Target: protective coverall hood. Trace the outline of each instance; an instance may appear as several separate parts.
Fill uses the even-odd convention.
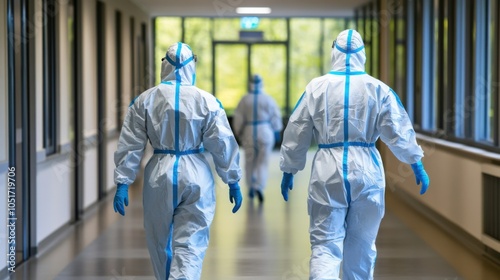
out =
[[[366,54],[365,53],[364,44],[361,35],[357,31],[353,30],[349,34],[349,30],[345,30],[340,33],[332,46],[331,61],[332,59],[332,70],[335,71],[345,72],[349,66],[351,72],[361,72],[365,71]]]
[[[250,93],[258,94],[263,92],[263,83],[262,79],[260,75],[254,75],[251,80],[250,87]]]
[[[161,78],[162,82],[170,81],[171,82],[180,81],[181,85],[195,85],[196,70],[195,61],[193,53],[190,47],[186,44],[180,42],[175,44],[174,44],[169,47],[164,60],[162,61],[161,70]]]

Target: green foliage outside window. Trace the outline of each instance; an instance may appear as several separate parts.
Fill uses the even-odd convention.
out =
[[[321,34],[321,19],[304,18],[290,19],[290,25],[291,29],[290,40],[290,102],[289,106],[293,109],[295,105],[304,91],[307,84],[314,78],[323,74],[320,70],[322,55],[320,54]]]
[[[240,19],[238,18],[215,18],[217,19],[213,19],[214,25],[214,40],[238,40],[239,36],[240,24]]]
[[[259,23],[259,27],[255,30],[263,31],[264,36],[264,40],[269,41],[287,41],[287,36],[286,19],[280,18],[262,18]]]
[[[328,73],[331,69],[332,64],[331,57],[331,53],[333,41],[337,38],[338,34],[344,30],[344,24],[345,24],[343,19],[324,19],[323,50],[323,74]]]
[[[196,86],[206,91],[211,92],[212,90],[212,51],[211,28],[212,20],[205,18],[186,18],[184,23],[185,29],[185,35],[184,42],[190,46],[194,54],[197,54],[196,73]]]
[[[155,36],[156,38],[155,47],[156,83],[154,84],[159,84],[161,81],[160,75],[161,71],[161,58],[165,57],[168,47],[180,41],[182,35],[181,20],[180,18],[164,17],[160,17],[156,19],[156,32]]]

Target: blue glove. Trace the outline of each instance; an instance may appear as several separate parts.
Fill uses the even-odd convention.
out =
[[[283,175],[281,185],[281,192],[285,201],[288,201],[288,190],[292,190],[293,188],[293,174],[289,173],[283,172]]]
[[[279,143],[281,140],[281,135],[280,131],[275,131],[274,134],[275,139],[275,143]]]
[[[422,184],[420,194],[424,194],[427,190],[430,182],[430,180],[425,170],[421,161],[418,162],[410,165],[412,168],[416,178],[416,184],[419,185],[422,181]]]
[[[231,203],[233,203],[233,199],[235,204],[235,205],[232,210],[233,213],[236,213],[239,209],[241,207],[242,201],[242,197],[239,184],[237,183],[233,183],[235,184],[229,184],[230,191],[229,192],[229,198]]]
[[[114,205],[114,211],[120,213],[123,217],[125,214],[125,210],[123,205],[128,206],[128,185],[124,184],[118,184],[117,187],[113,203]]]

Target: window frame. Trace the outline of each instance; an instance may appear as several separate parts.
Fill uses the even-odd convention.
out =
[[[42,52],[43,58],[43,124],[43,145],[46,156],[52,155],[58,153],[58,145],[59,141],[58,136],[59,126],[58,128],[59,97],[58,80],[59,71],[57,54],[59,53],[57,44],[59,36],[58,32],[57,7],[57,0],[43,0],[43,15],[45,24],[43,26],[43,48]],[[48,9],[52,7],[52,12]]]

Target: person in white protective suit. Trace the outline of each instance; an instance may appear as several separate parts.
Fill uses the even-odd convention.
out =
[[[263,82],[260,75],[254,75],[250,82],[250,91],[240,101],[234,113],[233,120],[233,126],[236,135],[241,142],[245,152],[245,177],[247,185],[249,188],[249,197],[252,198],[256,195],[262,204],[264,198],[263,194],[266,184],[268,176],[268,163],[269,157],[275,144],[280,141],[281,135],[281,131],[283,127],[280,110],[274,99],[263,91]]]
[[[341,265],[343,279],[369,280],[373,278],[376,255],[375,241],[384,212],[385,181],[383,164],[375,143],[379,137],[399,160],[411,165],[416,177],[417,185],[422,181],[421,194],[425,193],[430,182],[422,164],[423,151],[416,141],[416,135],[409,118],[398,97],[394,91],[382,82],[365,73],[364,65],[366,60],[363,41],[359,33],[354,30],[345,30],[339,34],[332,47],[332,70],[327,74],[312,80],[299,100],[285,129],[281,149],[280,167],[283,172],[283,176],[281,188],[284,199],[288,201],[288,192],[293,186],[293,174],[304,168],[306,160],[306,154],[313,137],[319,145],[313,161],[308,194],[308,212],[310,216],[310,240],[312,252],[310,260],[310,280],[339,279]]]
[[[128,185],[134,182],[146,144],[148,140],[154,149],[154,153],[145,167],[143,192],[144,222],[147,244],[156,278],[161,280],[170,279],[200,279],[203,259],[209,242],[209,229],[214,216],[215,206],[215,185],[210,166],[203,154],[204,150],[208,151],[213,159],[217,173],[230,189],[230,201],[235,203],[233,214],[241,207],[242,198],[238,183],[241,176],[241,170],[239,166],[239,147],[229,125],[227,117],[219,101],[212,95],[194,86],[195,80],[195,64],[196,58],[188,45],[179,42],[169,47],[161,67],[161,84],[147,90],[137,97],[130,105],[123,126],[115,155],[115,182],[118,186],[114,200],[114,210],[125,215],[124,206],[128,205]]]

